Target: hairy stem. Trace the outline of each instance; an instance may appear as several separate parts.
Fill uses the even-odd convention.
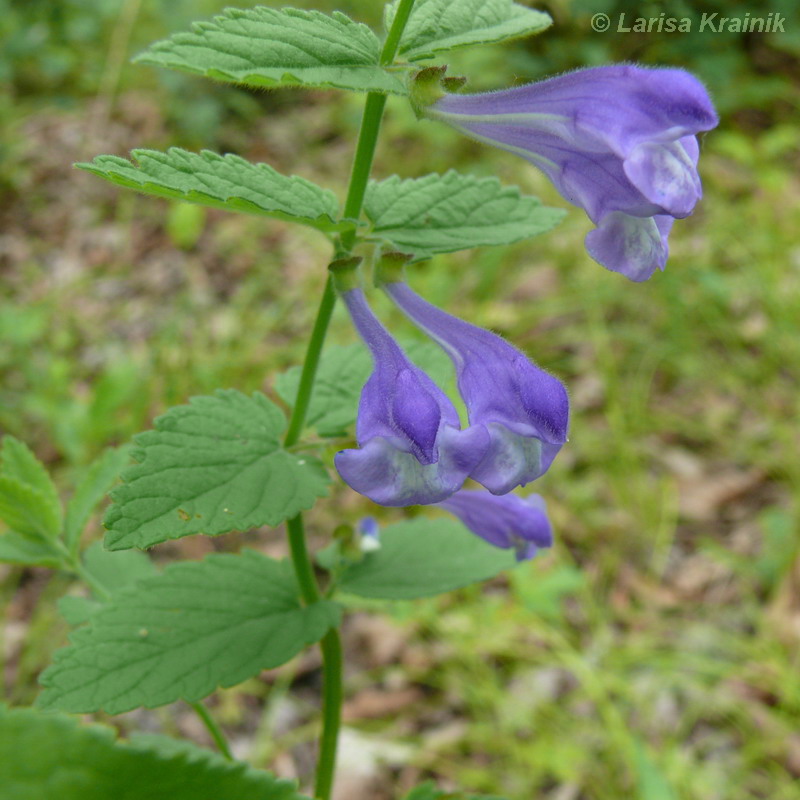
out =
[[[395,15],[391,28],[384,43],[380,56],[380,65],[387,65],[392,63],[397,52],[403,32],[413,7],[414,0],[402,0]]]
[[[338,629],[330,629],[321,642],[323,665],[323,726],[315,786],[315,797],[319,800],[329,800],[333,786],[343,694],[342,681],[342,647]],[[344,207],[344,218],[356,220],[360,216],[374,156],[387,95],[369,92],[366,99]],[[322,296],[306,352],[296,399],[284,443],[285,448],[297,444],[304,426],[317,369],[336,299],[332,281],[329,276]],[[306,543],[302,515],[298,514],[286,523],[292,561],[303,601],[306,605],[317,602],[321,597]],[[387,66],[394,60],[404,28],[411,12],[414,0],[401,1],[381,52],[380,63]],[[357,240],[357,232],[355,228],[343,232],[337,245],[336,257],[348,256]]]

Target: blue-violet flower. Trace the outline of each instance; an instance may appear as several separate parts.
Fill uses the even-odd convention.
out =
[[[544,501],[539,495],[533,494],[524,498],[511,494],[499,497],[484,491],[463,489],[437,505],[455,515],[474,533],[493,545],[503,548],[514,548],[519,561],[533,558],[540,549],[552,546],[553,536]]]
[[[352,288],[340,294],[360,335],[372,354],[375,369],[362,390],[355,431],[360,448],[340,451],[335,457],[335,466],[347,484],[380,505],[403,506],[434,503],[443,500],[458,490],[483,456],[488,445],[488,435],[480,425],[462,431],[457,411],[448,398],[424,372],[414,365],[372,312],[360,288]]]
[[[496,334],[463,321],[426,302],[404,282],[384,276],[379,278],[382,288],[411,320],[445,349],[456,367],[458,387],[467,409],[470,427],[483,426],[488,433],[489,443],[484,455],[470,470],[468,475],[495,494],[504,494],[537,478],[545,472],[566,440],[569,420],[569,402],[566,390],[559,380],[534,364],[523,353]]]
[[[596,226],[585,241],[589,254],[602,265],[635,281],[647,280],[657,268],[663,270],[668,256],[667,237],[674,220],[689,216],[702,193],[696,166],[699,150],[696,134],[714,128],[719,120],[704,85],[691,74],[681,69],[649,68],[632,65],[614,65],[584,69],[508,90],[470,95],[447,94],[420,112],[450,124],[468,136],[520,155],[545,172],[565,199],[584,209]]]

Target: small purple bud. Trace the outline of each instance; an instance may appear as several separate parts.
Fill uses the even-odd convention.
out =
[[[362,552],[373,552],[380,549],[381,545],[379,536],[380,532],[380,528],[377,521],[374,517],[368,516],[360,520],[358,527],[361,537],[359,545]]]
[[[518,561],[532,559],[540,549],[551,547],[553,542],[552,528],[546,513],[545,501],[536,493],[524,498],[511,494],[499,497],[485,491],[463,489],[437,505],[456,515],[469,530],[496,547],[515,549]]]

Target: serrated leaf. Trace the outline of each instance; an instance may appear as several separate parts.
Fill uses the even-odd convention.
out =
[[[318,12],[286,8],[279,10],[261,7],[246,10],[228,9],[208,22],[194,23],[191,33],[180,33],[154,44],[134,60],[140,63],[168,67],[227,82],[257,87],[304,86],[402,94],[406,91],[403,82],[379,64],[381,44],[371,29],[336,11],[330,16]]]
[[[516,564],[514,553],[491,545],[467,530],[462,524],[450,519],[418,519],[388,526],[380,532],[380,549],[365,555],[363,560],[346,568],[340,576],[339,589],[344,592],[368,598],[406,600],[436,595],[491,578]]]
[[[122,473],[123,484],[111,492],[113,502],[103,522],[108,529],[105,541],[107,549],[146,548],[164,541],[198,533],[217,535],[237,530],[244,531],[264,525],[274,526],[312,506],[316,498],[326,495],[329,478],[319,460],[306,454],[298,455],[282,450],[279,437],[285,426],[285,418],[279,408],[260,393],[247,396],[235,390],[218,391],[214,396],[193,397],[188,405],[173,408],[155,421],[155,429],[134,437],[139,449],[132,454],[139,463]]]
[[[35,538],[54,539],[58,537],[61,525],[60,508],[54,507],[47,496],[38,489],[6,475],[0,475],[0,520],[4,521],[9,528],[22,535]]]
[[[121,590],[70,637],[70,645],[57,652],[52,665],[42,674],[41,706],[74,712],[103,711],[114,715],[140,706],[151,708],[178,700],[197,701],[220,687],[230,687],[254,675],[289,661],[304,647],[319,640],[338,620],[338,606],[326,601],[302,607],[290,567],[248,549],[239,555],[211,555],[201,562],[187,562],[169,565],[162,574],[139,581],[134,586]]]
[[[93,462],[80,482],[67,506],[64,525],[65,544],[72,551],[77,545],[81,535],[93,511],[118,479],[123,469],[131,461],[130,446],[106,449],[101,456]]]
[[[56,488],[45,467],[24,443],[12,436],[5,435],[0,450],[0,517],[7,525],[18,533],[35,537],[56,538],[61,531],[62,513],[60,499]]]
[[[93,598],[71,595],[63,596],[58,602],[58,610],[71,626],[76,626],[87,622],[92,615],[102,607],[104,599],[140,579],[150,577],[156,573],[156,567],[146,554],[135,550],[111,552],[105,550],[100,542],[94,542],[83,554],[82,559],[87,572],[105,589],[107,594],[94,592]]]
[[[41,713],[29,708],[8,709],[0,705],[0,783],[3,800],[141,800],[192,800],[245,798],[249,800],[310,800],[297,792],[294,784],[243,764],[227,762],[211,753],[207,756],[190,753],[186,746],[176,753],[165,753],[139,745],[132,746],[116,741],[114,729],[97,725],[85,726],[67,715]]]
[[[564,210],[546,207],[535,197],[522,195],[517,187],[503,185],[494,177],[480,178],[449,171],[445,175],[431,174],[419,179],[401,179],[397,176],[369,185],[365,200],[365,212],[372,224],[372,237],[388,241],[394,249],[412,254],[419,260],[438,253],[452,252],[474,247],[509,244],[548,231],[564,217]]]
[[[41,492],[52,506],[60,507],[60,499],[56,488],[47,470],[26,444],[12,436],[5,435],[0,450],[0,474],[9,476]]]
[[[359,343],[344,346],[329,345],[323,353],[318,370],[305,423],[324,437],[342,436],[355,423],[361,391],[372,371],[372,360],[366,347]],[[440,347],[430,343],[414,343],[403,346],[409,357],[444,389],[450,381],[452,370],[449,360]],[[288,405],[293,406],[296,398],[301,372],[301,367],[293,367],[275,378],[275,390]]]
[[[59,568],[62,563],[62,556],[47,540],[35,539],[11,531],[0,534],[0,562],[8,563],[23,566],[40,566],[52,568]]]
[[[337,436],[346,431],[355,420],[360,393],[372,370],[372,361],[368,351],[363,345],[356,343],[346,346],[328,346],[323,353],[318,369],[306,419],[306,425],[315,428],[321,436]],[[301,367],[293,367],[275,378],[275,390],[288,405],[293,406],[296,398],[301,372]]]
[[[495,43],[540,33],[553,23],[548,14],[525,7],[510,0],[417,0],[402,36],[398,53],[411,61],[433,57],[437,53],[471,45]],[[386,31],[391,26],[400,0],[395,0],[386,7],[385,16]]]
[[[157,196],[176,199],[231,211],[251,213],[304,224],[326,232],[342,231],[354,227],[351,221],[337,221],[338,202],[334,194],[303,178],[283,175],[265,163],[252,163],[232,153],[222,156],[207,150],[196,153],[173,147],[165,152],[141,149],[131,151],[136,163],[117,156],[102,155],[87,163],[79,163],[75,166],[121,186]]]

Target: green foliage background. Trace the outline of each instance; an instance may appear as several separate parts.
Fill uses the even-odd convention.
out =
[[[799,799],[800,621],[799,511],[800,261],[799,133],[800,18],[792,1],[675,4],[553,0],[554,29],[530,41],[456,54],[449,72],[467,75],[474,90],[503,86],[577,66],[623,59],[686,66],[708,83],[724,120],[704,141],[701,168],[707,194],[694,217],[675,226],[668,270],[640,287],[602,270],[582,250],[588,221],[574,209],[554,234],[508,248],[442,255],[412,269],[413,285],[434,302],[503,333],[569,384],[575,408],[571,442],[537,488],[549,501],[559,537],[556,550],[487,587],[398,608],[387,625],[404,643],[390,656],[352,662],[348,693],[354,703],[369,689],[391,699],[399,682],[418,699],[374,717],[353,715],[350,726],[372,741],[402,741],[410,747],[402,770],[380,772],[377,791],[427,775],[478,791],[524,798],[791,800]],[[252,92],[130,64],[127,59],[153,40],[222,9],[223,2],[107,0],[17,3],[4,0],[0,13],[0,427],[30,443],[64,488],[105,445],[125,442],[166,408],[221,386],[272,394],[274,374],[300,361],[328,254],[327,243],[312,230],[132,195],[70,168],[102,151],[126,157],[133,147],[229,151],[314,180],[342,194],[360,109],[359,97],[320,91]],[[497,175],[557,207],[565,204],[531,167],[415,118],[402,99],[390,100],[375,175],[410,177],[454,167],[480,176]],[[6,628],[5,694],[12,703],[30,703],[37,691],[35,679],[66,634],[53,602],[69,587],[43,570],[1,569]],[[787,17],[786,34],[596,34],[588,23],[595,12],[649,16],[780,12]],[[221,719],[248,739],[255,764],[274,763],[313,735],[306,727],[276,734],[250,709],[292,683],[297,665],[221,695]],[[308,526],[321,546],[334,525],[377,511],[339,486],[332,502],[311,513]],[[252,546],[280,549],[280,530],[160,547],[160,560]],[[297,4],[344,11],[377,27],[381,9],[365,0]],[[379,297],[380,311],[405,338],[415,335]],[[355,337],[338,311],[332,339],[346,345]],[[174,733],[178,711],[157,717],[160,728]],[[383,522],[398,521],[402,512],[377,510]]]

